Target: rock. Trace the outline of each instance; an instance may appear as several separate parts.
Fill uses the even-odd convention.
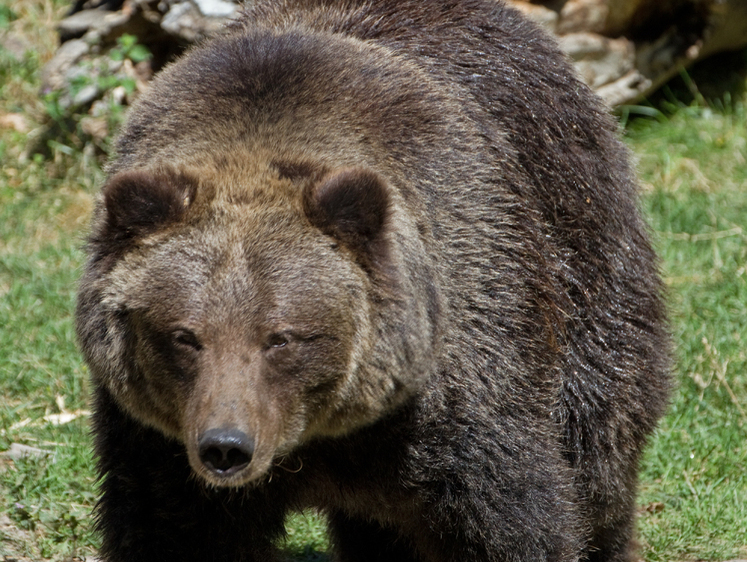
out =
[[[95,85],[92,84],[82,87],[76,94],[73,99],[73,106],[78,107],[86,106],[93,102],[101,93],[99,88]]]
[[[560,47],[569,57],[573,61],[580,61],[589,58],[599,58],[603,57],[606,51],[606,39],[598,34],[582,32],[561,36],[558,40]]]
[[[598,88],[622,78],[634,68],[635,58],[635,49],[633,43],[626,39],[611,39],[590,33],[575,33],[559,37],[560,48],[569,56],[582,79],[594,89]]]
[[[64,78],[66,72],[72,68],[75,63],[90,52],[90,47],[87,42],[80,39],[75,39],[63,43],[54,56],[44,67],[41,74],[42,90],[44,92],[55,90],[60,90],[66,87],[66,82]]]
[[[648,0],[570,0],[561,7],[558,32],[562,34],[584,31],[598,33],[608,37],[618,37],[628,31],[640,8]]]
[[[124,104],[127,98],[127,90],[122,86],[118,86],[111,91],[112,98],[116,103],[120,105]]]
[[[559,19],[558,13],[541,5],[528,3],[520,0],[512,0],[511,5],[520,11],[530,19],[540,25],[551,33],[556,33]]]
[[[161,21],[161,28],[170,34],[190,43],[200,40],[217,32],[230,20],[230,16],[236,11],[237,6],[223,0],[195,0],[195,3],[184,1],[172,5]]]
[[[181,36],[184,28],[188,29],[194,25],[193,18],[194,6],[189,2],[185,1],[171,6],[161,21],[160,26],[170,34],[176,36]]]
[[[598,88],[595,92],[611,107],[616,107],[621,105],[628,104],[642,96],[643,94],[651,89],[651,80],[642,75],[638,70],[631,70],[627,74],[615,81]]]
[[[515,7],[550,32],[558,36],[563,50],[568,54],[581,77],[604,99],[612,105],[635,103],[695,61],[725,50],[747,47],[747,0],[668,0],[664,3],[655,0],[507,0]],[[73,79],[80,79],[76,66],[96,78],[101,61],[106,62],[109,50],[123,33],[133,35],[154,54],[154,58],[123,69],[126,75],[137,79],[137,91],[143,91],[152,74],[190,44],[216,33],[236,14],[241,3],[237,0],[80,0],[75,5],[86,8],[64,19],[58,27],[63,44],[42,72],[43,91],[63,90],[58,99],[63,107],[74,107],[84,98],[90,100],[93,90],[78,91],[78,97],[71,94]],[[7,33],[0,36],[0,44],[20,61],[28,47]],[[111,74],[121,71],[109,69]]]
[[[12,443],[10,449],[0,454],[4,457],[9,458],[13,460],[17,460],[25,458],[42,458],[55,454],[51,451],[48,451],[17,443]]]
[[[223,0],[194,0],[194,1],[202,15],[209,17],[229,18],[233,16],[237,10],[237,5],[233,3]]]
[[[563,5],[560,15],[557,31],[561,35],[569,33],[574,33],[583,31],[588,32],[600,33],[604,30],[609,13],[609,9],[604,0],[570,0]]]
[[[95,142],[103,142],[109,134],[108,124],[106,119],[102,117],[97,117],[87,116],[82,118],[80,122],[81,130],[92,138]]]
[[[58,26],[58,31],[62,42],[75,38],[81,37],[91,30],[95,30],[99,35],[104,36],[109,34],[114,27],[121,26],[128,21],[129,16],[122,12],[112,13],[97,9],[91,9],[78,12],[64,19]]]

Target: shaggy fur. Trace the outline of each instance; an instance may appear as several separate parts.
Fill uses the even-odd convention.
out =
[[[328,515],[336,559],[342,562],[603,561],[630,561],[639,454],[667,402],[668,341],[656,262],[636,205],[635,182],[614,124],[545,34],[503,5],[488,0],[270,0],[253,3],[236,25],[167,68],[132,110],[93,221],[88,263],[80,288],[76,327],[95,387],[94,429],[102,479],[98,521],[107,562],[272,561],[287,511],[315,507]]]

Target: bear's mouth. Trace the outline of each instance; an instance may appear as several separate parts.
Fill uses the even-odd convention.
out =
[[[200,459],[196,463],[190,462],[194,473],[209,486],[220,488],[242,488],[261,482],[264,477],[268,475],[271,465],[271,458],[266,460],[255,457],[248,462],[236,462],[225,468],[220,465],[216,465],[209,461],[205,462]]]

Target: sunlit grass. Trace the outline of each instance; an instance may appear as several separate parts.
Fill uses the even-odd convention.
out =
[[[747,315],[747,124],[744,96],[715,110],[701,105],[674,108],[674,113],[662,121],[634,122],[628,129],[629,142],[639,158],[640,175],[647,189],[644,202],[657,238],[669,295],[676,354],[675,375],[678,385],[669,415],[664,420],[644,463],[640,502],[645,508],[640,519],[640,533],[647,560],[659,560],[744,558],[747,553]]]

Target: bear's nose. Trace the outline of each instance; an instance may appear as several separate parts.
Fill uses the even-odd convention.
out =
[[[220,428],[207,430],[199,440],[199,455],[202,462],[209,470],[220,476],[229,476],[239,471],[248,465],[251,461],[254,449],[254,439],[237,429],[230,429]]]

